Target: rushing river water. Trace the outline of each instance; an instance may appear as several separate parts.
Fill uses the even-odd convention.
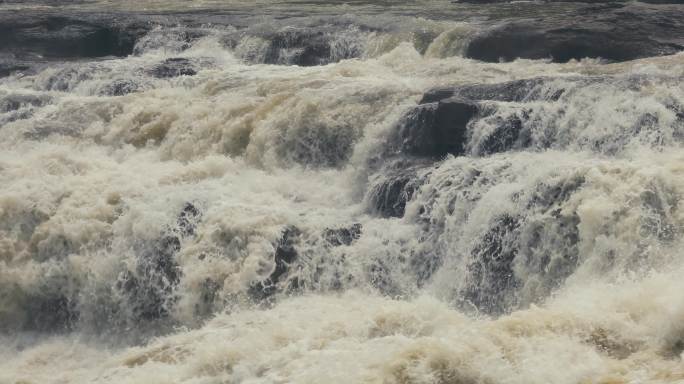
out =
[[[0,1],[0,383],[523,383],[684,383],[684,150],[684,4],[531,2],[462,4],[446,1],[111,1]]]

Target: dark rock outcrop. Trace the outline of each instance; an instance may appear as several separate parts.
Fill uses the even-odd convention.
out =
[[[563,95],[564,89],[549,91],[543,87],[548,78],[533,78],[493,84],[478,84],[435,88],[425,93],[419,104],[405,115],[397,126],[390,152],[425,158],[439,159],[449,154],[457,156],[466,154],[469,138],[468,127],[471,121],[487,118],[496,111],[496,106],[484,102],[524,102],[544,99],[550,101],[556,101]],[[522,117],[526,116],[524,112],[518,115],[512,115],[505,118],[497,116],[489,122],[497,125],[492,134],[480,142],[475,150],[477,154],[484,155],[504,151],[518,144],[522,145],[527,141],[524,137]]]
[[[531,59],[551,59],[555,62],[566,62],[572,59],[597,58],[617,62],[676,53],[684,49],[684,10],[641,5],[621,5],[614,3],[581,8],[564,16],[512,21],[475,36],[466,49],[465,56],[471,58],[488,62],[511,61],[518,58]]]
[[[536,275],[539,283],[536,289],[548,292],[555,288],[574,271],[578,264],[580,238],[579,229],[579,216],[573,212],[564,212],[561,207],[584,183],[584,178],[580,176],[572,176],[558,182],[549,184],[541,184],[527,196],[526,209],[517,215],[505,214],[495,219],[471,251],[471,262],[468,267],[466,286],[461,293],[467,302],[485,313],[494,314],[503,313],[518,303],[517,290],[527,283],[515,275],[514,264],[517,263],[531,275]]]
[[[541,77],[517,80],[507,82],[488,84],[475,84],[463,85],[455,87],[440,87],[432,89],[425,93],[419,104],[436,102],[450,98],[457,97],[463,99],[479,101],[484,100],[510,102],[521,102],[538,100],[544,98],[554,101],[560,98],[564,90],[557,90],[550,95],[544,95],[542,87],[544,83],[552,79]],[[573,80],[582,81],[588,81],[588,78],[573,78]]]
[[[41,57],[65,59],[70,58],[92,58],[110,56],[126,56],[132,53],[135,42],[149,28],[144,24],[121,19],[114,15],[65,15],[48,12],[33,12],[31,17],[22,17],[18,14],[11,12],[0,14],[0,52],[13,53],[24,56],[29,55],[36,55]]]
[[[463,153],[465,143],[467,138],[466,134],[468,122],[478,113],[478,106],[475,102],[457,97],[452,97],[438,101],[420,105],[409,113],[403,120],[399,127],[398,136],[400,142],[399,146],[400,152],[414,156],[440,158],[448,154],[459,155]]]
[[[0,77],[5,77],[13,74],[19,72],[26,71],[30,69],[30,65],[20,61],[8,60],[4,60],[0,59]]]
[[[341,26],[337,27],[330,25],[326,26],[304,27],[287,27],[274,31],[264,33],[255,31],[228,37],[224,43],[234,49],[239,43],[240,39],[252,37],[259,37],[268,42],[265,51],[251,52],[244,52],[243,57],[246,61],[270,64],[309,66],[323,65],[342,60],[361,56],[362,52],[360,40],[355,36],[345,37],[344,33],[348,26]]]
[[[201,213],[199,209],[194,205],[190,203],[186,203],[179,215],[177,221],[178,230],[183,237],[191,236],[195,235],[195,233],[197,222],[201,217]]]
[[[419,172],[427,166],[425,162],[414,160],[416,159],[403,159],[399,158],[392,161],[380,170],[375,178],[371,182],[366,198],[371,211],[376,214],[382,217],[403,217],[407,202],[411,200],[412,196],[424,181]]]
[[[140,87],[137,83],[131,80],[124,79],[116,80],[100,89],[100,95],[113,96],[122,96],[131,93],[137,92]]]
[[[418,178],[418,172],[447,155],[461,156],[465,155],[484,156],[511,150],[528,148],[534,144],[528,124],[531,118],[532,109],[525,106],[532,101],[556,102],[567,92],[566,88],[610,80],[610,78],[586,77],[568,77],[556,84],[557,79],[540,77],[492,84],[474,84],[435,88],[426,92],[418,105],[404,115],[396,126],[385,151],[375,162],[376,176],[371,180],[366,199],[373,212],[384,217],[403,217],[406,204],[423,182]],[[498,110],[506,102],[505,110]]]
[[[591,4],[614,3],[627,3],[635,0],[542,0],[542,2],[547,3],[584,3]],[[451,3],[456,4],[499,4],[510,3],[516,0],[452,0]],[[653,4],[682,4],[681,0],[638,0],[642,3]]]
[[[328,40],[323,33],[310,30],[288,28],[273,35],[270,39],[271,42],[269,52],[266,58],[266,63],[281,64],[293,64],[303,66],[311,66],[323,64],[329,62],[331,55],[331,48]]]
[[[327,243],[333,246],[351,245],[354,241],[359,239],[361,235],[362,231],[362,226],[360,223],[356,223],[348,227],[336,228],[329,228],[325,229],[323,233],[323,237]]]
[[[44,95],[22,94],[10,94],[4,95],[0,94],[0,113],[15,111],[25,107],[40,107],[45,105],[51,101],[51,97]]]
[[[4,94],[0,93],[0,127],[8,123],[19,120],[30,118],[34,114],[35,110],[46,105],[51,102],[51,98],[45,95],[27,94]]]
[[[133,50],[132,54],[138,56],[142,55],[147,52],[162,49],[168,53],[172,52],[179,53],[191,47],[194,42],[208,34],[207,28],[197,27],[190,25],[182,26],[169,26],[153,29],[137,40]]]
[[[371,205],[378,214],[383,217],[403,217],[406,204],[410,199],[415,189],[411,182],[415,179],[415,175],[399,175],[396,177],[389,177],[381,183],[373,187],[370,192]]]
[[[496,115],[489,117],[485,117],[487,123],[495,127],[491,133],[476,143],[471,143],[471,152],[479,156],[484,156],[504,152],[508,150],[525,148],[531,145],[531,141],[530,132],[523,127],[523,121],[528,119],[529,116],[527,111],[523,110],[518,114],[514,113],[510,115],[503,117]]]
[[[520,218],[505,215],[496,219],[471,252],[473,260],[468,269],[468,284],[463,293],[463,297],[480,310],[489,313],[496,313],[506,307],[505,299],[508,293],[515,291],[519,284],[516,280],[513,269],[513,263],[519,251],[519,236]]]
[[[65,332],[71,330],[76,324],[78,320],[78,312],[76,308],[75,302],[59,292],[45,292],[40,294],[30,296],[26,298],[26,306],[24,310],[27,316],[26,322],[23,324],[25,330],[44,332]],[[4,329],[1,325],[0,329]]]
[[[190,60],[185,58],[170,58],[146,70],[146,73],[151,76],[157,78],[171,78],[181,76],[195,76],[197,73],[194,63]]]
[[[298,256],[298,252],[295,246],[301,235],[301,231],[294,226],[287,226],[283,231],[281,236],[278,242],[273,256],[275,267],[266,280],[257,282],[251,286],[248,292],[251,297],[257,301],[261,301],[270,297],[277,291],[277,286],[281,277],[288,272],[291,264],[295,262]]]
[[[179,283],[181,275],[179,268],[174,259],[175,254],[180,250],[180,238],[170,235],[161,238],[158,243],[148,249],[141,254],[135,272],[126,271],[120,278],[120,288],[126,293],[129,298],[131,312],[136,319],[147,321],[159,319],[167,316],[174,300],[172,294],[174,287]]]
[[[175,260],[175,255],[181,248],[181,240],[194,234],[196,224],[202,214],[193,204],[187,203],[179,214],[175,228],[172,228],[155,243],[144,247],[140,252],[135,271],[126,271],[119,277],[119,288],[125,293],[129,300],[129,307],[135,319],[147,321],[160,319],[167,316],[174,302],[173,291],[180,281],[182,274],[180,268]]]
[[[0,128],[6,124],[19,120],[27,119],[33,116],[33,110],[27,109],[23,109],[25,110],[13,111],[0,115]]]

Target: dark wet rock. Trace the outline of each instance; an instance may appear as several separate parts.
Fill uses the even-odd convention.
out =
[[[181,273],[179,267],[174,259],[174,255],[180,248],[180,241],[178,237],[168,235],[160,239],[158,243],[140,255],[135,273],[127,271],[120,277],[120,287],[129,297],[131,313],[138,319],[148,321],[162,318],[167,316],[174,301],[172,294],[175,287],[180,281]]]
[[[362,32],[357,26],[342,20],[330,20],[325,23],[314,22],[313,25],[281,24],[267,27],[249,28],[224,35],[221,40],[224,46],[235,51],[239,57],[250,63],[309,66],[324,65],[346,59],[360,57],[363,53],[366,34],[371,31]]]
[[[74,66],[67,65],[57,70],[45,79],[44,83],[42,84],[45,90],[54,91],[63,91],[61,92],[69,91],[76,85],[84,81],[91,79],[95,69],[91,68]]]
[[[509,116],[503,117],[497,115],[487,118],[487,123],[495,127],[495,129],[481,140],[473,144],[472,152],[480,156],[484,156],[513,149],[522,149],[531,145],[532,138],[530,136],[530,132],[524,129],[523,123],[529,116],[526,111],[522,111],[520,117],[517,113]]]
[[[23,132],[23,138],[30,140],[42,140],[47,137],[55,135],[67,137],[80,137],[81,133],[81,129],[77,126],[57,123],[52,123],[49,121],[42,121],[32,125],[31,125],[29,129]]]
[[[388,177],[386,181],[374,187],[371,191],[371,200],[374,210],[383,217],[403,217],[406,204],[411,198],[415,189],[411,181],[415,179],[410,174],[397,177]]]
[[[61,333],[72,331],[79,321],[79,315],[76,298],[78,286],[78,282],[73,280],[65,273],[64,264],[54,264],[52,270],[41,275],[39,280],[34,281],[26,285],[21,285],[14,283],[2,284],[2,293],[4,301],[7,305],[4,311],[0,311],[0,332],[19,331]]]
[[[645,238],[649,236],[656,236],[660,241],[669,242],[674,240],[681,232],[674,219],[679,203],[676,191],[661,181],[655,180],[650,183],[647,189],[640,194],[641,206],[643,212],[640,225],[640,235]]]
[[[489,62],[511,61],[517,58],[532,59],[551,59],[555,62],[566,62],[572,59],[597,58],[618,62],[648,57],[673,54],[684,49],[684,10],[641,5],[618,5],[614,3],[581,8],[562,18],[554,17],[513,21],[475,36],[469,44],[465,53],[466,57]]]
[[[471,262],[468,267],[466,286],[462,293],[464,299],[480,311],[490,314],[501,314],[518,304],[517,291],[535,275],[539,285],[535,288],[541,292],[549,293],[560,285],[577,267],[579,255],[579,216],[574,212],[565,212],[561,207],[584,183],[583,176],[571,176],[555,183],[539,185],[528,197],[526,209],[519,214],[505,214],[495,218],[471,251]],[[514,268],[515,264],[527,271],[526,282],[516,276]]]
[[[24,330],[44,332],[64,332],[68,331],[74,327],[78,320],[78,312],[76,309],[75,303],[66,296],[59,293],[49,292],[43,294],[27,297],[25,311],[27,315],[27,320],[24,324]]]
[[[513,262],[519,251],[519,236],[520,218],[505,215],[494,220],[488,229],[471,252],[472,262],[468,268],[468,284],[463,293],[463,297],[478,309],[488,313],[496,313],[506,307],[506,293],[515,291],[519,284],[516,280],[513,268]]]
[[[131,13],[126,11],[89,13],[68,9],[63,10],[53,6],[48,9],[11,11],[0,13],[0,59],[4,55],[32,56],[29,61],[63,59],[140,55],[162,48],[166,53],[178,54],[188,49],[198,40],[208,35],[217,36],[226,48],[234,49],[244,42],[244,52],[239,52],[239,56],[249,62],[258,63],[307,66],[320,65],[361,56],[367,31],[351,22],[331,17],[322,22],[297,18],[282,21],[277,18],[267,25],[262,16],[225,12],[142,12]],[[249,47],[251,39],[261,39],[265,43]]]
[[[260,301],[272,296],[278,289],[277,285],[280,281],[281,277],[289,271],[290,265],[294,263],[299,255],[295,245],[299,242],[301,231],[294,226],[287,226],[283,231],[281,236],[277,243],[273,258],[275,267],[266,280],[258,282],[252,285],[248,292],[253,299]]]
[[[366,272],[369,283],[384,295],[394,296],[399,295],[400,291],[392,278],[391,269],[384,260],[377,259],[368,266]]]
[[[543,0],[540,2],[549,3],[584,3],[591,4],[614,3],[627,3],[635,0]],[[451,3],[456,4],[501,4],[513,2],[517,0],[452,0]],[[681,0],[638,0],[642,3],[653,4],[681,4]]]
[[[51,101],[51,97],[44,95],[22,94],[10,94],[4,95],[0,94],[0,113],[16,111],[22,108],[31,107],[40,107],[45,105]]]
[[[200,295],[198,303],[195,306],[195,314],[200,317],[205,317],[212,314],[219,298],[219,291],[222,287],[222,284],[210,278],[206,278],[202,283],[200,287]]]
[[[358,45],[353,41],[335,41],[336,37],[343,32],[337,30],[329,31],[324,29],[308,28],[295,28],[289,27],[263,37],[270,42],[266,54],[263,59],[265,64],[278,64],[308,66],[322,65],[341,60],[360,56],[362,52]]]
[[[444,263],[444,256],[429,246],[427,247],[420,247],[417,251],[412,252],[409,260],[410,270],[415,278],[416,284],[419,288],[425,286]],[[420,237],[419,240],[421,243],[426,244],[427,240],[431,235]]]
[[[525,269],[538,277],[540,283],[536,290],[543,295],[547,295],[557,288],[576,270],[579,260],[579,250],[580,234],[579,229],[580,219],[576,212],[564,212],[560,207],[556,206],[541,212],[539,216],[527,220],[521,231],[520,254],[526,256],[521,261]]]
[[[532,78],[492,84],[472,84],[440,87],[429,90],[424,95],[420,105],[407,113],[398,124],[387,146],[389,153],[402,152],[394,149],[421,145],[432,137],[431,132],[447,131],[454,135],[459,133],[464,142],[460,151],[451,149],[447,152],[454,155],[484,156],[513,150],[540,149],[578,145],[590,150],[610,155],[616,154],[636,140],[647,139],[654,148],[663,144],[657,140],[667,140],[663,127],[668,124],[676,141],[684,140],[680,128],[684,122],[684,109],[679,102],[669,97],[660,103],[661,107],[656,106],[637,115],[632,115],[631,122],[621,124],[620,129],[583,141],[573,136],[577,132],[565,133],[571,123],[563,119],[569,105],[577,105],[587,92],[631,92],[640,93],[663,84],[678,84],[682,80],[678,77],[639,74],[624,76],[569,76]],[[444,103],[454,99],[462,99],[477,106],[477,112],[465,125],[455,124],[440,126],[433,116],[437,103]],[[592,115],[578,114],[580,125],[594,124]],[[408,135],[407,143],[397,144],[403,132],[413,131],[424,133]],[[674,113],[674,121],[663,116],[659,111],[663,107]],[[404,153],[426,156],[421,152],[403,150]],[[440,136],[434,133],[436,142]],[[419,138],[413,143],[413,137]],[[551,113],[540,113],[545,110]]]
[[[27,119],[33,116],[33,110],[29,109],[24,109],[19,111],[13,111],[0,115],[0,127],[4,126],[4,125],[15,121]]]
[[[159,49],[163,49],[166,52],[172,52],[179,53],[191,47],[194,42],[210,33],[206,28],[197,28],[188,26],[182,27],[158,27],[150,31],[138,39],[133,50],[134,55],[139,56],[147,52]]]
[[[392,162],[377,173],[368,190],[366,199],[372,212],[382,217],[403,217],[407,202],[411,200],[416,190],[422,185],[424,177],[419,175],[419,171],[423,169],[426,165],[424,163],[411,160],[400,160]]]
[[[170,310],[175,301],[173,293],[182,276],[180,268],[175,259],[175,255],[181,248],[181,242],[183,238],[194,234],[196,224],[201,216],[200,212],[192,203],[186,203],[178,216],[176,227],[171,229],[153,244],[145,246],[140,252],[135,271],[126,271],[120,276],[118,286],[129,298],[131,310],[136,319],[147,321],[160,319],[168,316]]]
[[[489,84],[472,84],[448,87],[440,87],[432,89],[425,93],[419,104],[436,102],[454,97],[470,100],[478,101],[485,100],[509,102],[521,102],[538,100],[543,99],[554,101],[558,100],[565,91],[562,89],[556,90],[549,95],[544,94],[543,89],[543,85],[548,82],[554,80],[551,78],[539,77],[535,78],[516,80],[506,82]],[[590,79],[584,78],[569,78],[569,80],[586,81]]]
[[[608,81],[608,78],[592,77],[545,78],[540,77],[490,84],[472,84],[434,88],[425,93],[419,105],[405,115],[397,126],[395,142],[390,144],[390,148],[398,148],[398,152],[423,157],[440,158],[448,154],[458,156],[467,154],[478,155],[488,155],[514,149],[522,149],[532,145],[532,136],[525,123],[530,119],[530,109],[525,107],[525,103],[535,101],[556,102],[567,92],[566,85],[574,87]],[[514,108],[509,104],[506,108],[512,111],[503,115],[498,110],[502,103],[517,103],[521,107]],[[472,125],[478,123],[488,128],[474,132]]]
[[[105,96],[121,96],[136,92],[141,88],[136,82],[126,79],[120,79],[112,82],[113,83],[108,84],[101,89],[100,90],[99,94]]]
[[[422,157],[441,158],[448,154],[460,155],[464,153],[467,136],[467,124],[478,114],[478,104],[472,101],[456,97],[452,97],[435,102],[420,105],[405,116],[398,128],[399,149],[401,153]]]
[[[191,236],[195,235],[196,226],[198,221],[201,217],[201,212],[196,206],[191,203],[186,203],[178,216],[177,223],[180,234],[184,237]]]
[[[578,227],[580,220],[576,212],[569,212],[562,209],[562,205],[583,187],[586,181],[583,175],[572,175],[557,182],[539,185],[535,192],[527,202],[529,209],[540,214],[531,219],[528,219],[524,234],[525,242],[521,244],[528,258],[528,265],[534,265],[534,269],[552,279],[546,279],[552,286],[544,287],[549,290],[572,273],[577,265],[579,253],[578,247],[580,236]],[[549,259],[548,253],[555,251],[560,252],[562,257],[553,261]]]
[[[353,154],[355,145],[363,135],[363,131],[359,126],[344,118],[321,119],[303,115],[297,110],[294,115],[300,123],[294,124],[290,121],[278,121],[278,126],[282,127],[284,133],[281,138],[276,148],[276,153],[281,160],[302,165],[308,168],[338,168],[344,166]]]
[[[90,58],[110,56],[127,56],[132,52],[136,39],[143,35],[148,27],[143,23],[122,19],[112,15],[64,15],[52,12],[33,12],[30,17],[24,17],[18,12],[8,12],[0,14],[0,52],[15,53],[23,55],[32,54],[47,58]]]
[[[191,60],[184,58],[169,58],[162,62],[147,70],[146,73],[151,76],[157,78],[171,78],[181,76],[193,76],[197,74],[197,71],[195,65]]]
[[[470,123],[475,120],[488,119],[488,123],[496,125],[488,137],[481,138],[472,150],[475,154],[486,155],[507,150],[517,145],[522,147],[530,142],[523,129],[523,121],[527,116],[525,112],[503,118],[495,114],[497,107],[493,104],[483,104],[483,102],[524,102],[538,100],[558,101],[565,89],[547,89],[543,86],[553,79],[541,78],[533,78],[493,84],[475,84],[434,88],[425,93],[419,105],[405,115],[398,125],[395,141],[391,146],[402,153],[420,157],[441,158],[448,154],[457,156],[465,154],[468,149],[469,134],[468,129]]]
[[[583,186],[586,181],[584,176],[579,175],[575,176],[572,176],[555,183],[540,185],[536,191],[531,196],[527,204],[527,208],[537,207],[541,207],[546,210],[568,200],[569,198]]]
[[[271,49],[265,63],[292,64],[303,66],[311,66],[323,64],[327,62],[331,55],[330,47],[329,43],[322,32],[317,32],[309,30],[286,29],[272,36],[271,41]]]
[[[282,275],[286,273],[290,264],[296,260],[298,254],[295,245],[301,233],[295,226],[288,226],[284,230],[280,240],[277,245],[274,255],[275,267],[273,271],[269,276],[269,280],[274,283],[278,281]]]
[[[20,62],[12,61],[8,61],[2,60],[0,63],[0,77],[4,77],[9,76],[17,72],[21,72],[26,71],[30,69],[30,65]]]
[[[330,245],[334,246],[351,245],[352,243],[360,238],[362,231],[362,226],[360,223],[356,223],[348,227],[336,228],[335,229],[329,228],[325,229],[323,233],[323,237]]]

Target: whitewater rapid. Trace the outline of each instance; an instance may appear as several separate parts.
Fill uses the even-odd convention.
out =
[[[250,4],[230,3],[230,11],[206,12],[219,4],[195,3],[210,21],[188,25],[192,13],[179,3],[150,17],[126,53],[93,57],[89,41],[69,49],[84,57],[52,57],[49,45],[35,57],[14,49],[7,76],[0,78],[0,383],[684,383],[684,258],[684,212],[680,206],[684,191],[684,54],[662,51],[662,55],[623,61],[588,58],[557,63],[549,59],[475,60],[471,42],[503,17],[495,8],[467,8],[469,17],[454,12],[435,17],[443,3],[408,4],[384,14],[379,4],[272,6],[259,15]],[[84,12],[117,8],[156,13],[156,5],[99,3],[82,5]],[[440,122],[471,113],[460,137],[439,130]],[[9,2],[0,8],[4,16],[51,9],[49,5],[30,7]],[[524,5],[505,5],[525,16],[539,12]],[[548,5],[560,16],[574,5]],[[425,15],[409,16],[427,6]]]

